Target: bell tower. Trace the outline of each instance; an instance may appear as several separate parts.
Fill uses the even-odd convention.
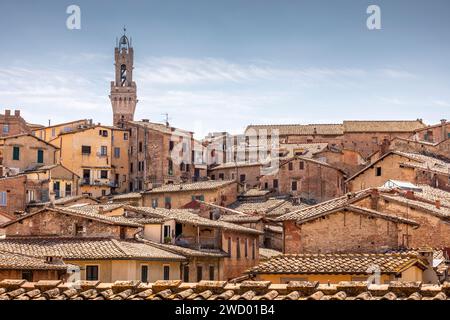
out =
[[[111,89],[110,98],[113,111],[113,124],[120,127],[123,127],[126,121],[132,121],[134,117],[135,108],[138,101],[137,98],[137,90],[135,82],[133,80],[133,64],[134,52],[130,41],[126,35],[126,30],[124,27],[124,34],[117,43],[114,51],[115,61],[115,81],[111,81]]]

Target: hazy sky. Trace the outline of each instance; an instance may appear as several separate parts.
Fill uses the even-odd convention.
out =
[[[47,124],[49,118],[53,123],[91,117],[96,122],[112,124],[112,112],[108,96],[113,75],[113,48],[125,24],[135,50],[135,79],[137,83],[139,100],[135,119],[148,118],[152,121],[163,121],[163,113],[169,113],[171,124],[203,135],[210,131],[241,132],[248,124],[271,123],[335,123],[347,119],[411,119],[422,118],[428,123],[436,123],[442,118],[450,119],[450,0],[340,0],[320,1],[280,0],[276,1],[250,0],[109,1],[103,0],[42,1],[0,0],[1,47],[0,52],[0,109],[20,109],[28,122]],[[66,25],[66,9],[71,3],[81,7],[81,30],[67,30]],[[370,31],[366,28],[367,8],[370,4],[380,5],[382,29]]]

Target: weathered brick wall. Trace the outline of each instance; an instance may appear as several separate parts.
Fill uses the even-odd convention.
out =
[[[4,228],[6,236],[48,236],[73,237],[77,236],[82,237],[109,237],[120,238],[120,226],[112,225],[96,221],[64,214],[58,213],[51,211],[42,211],[22,220],[20,223],[14,223]],[[126,238],[133,238],[133,235],[138,231],[137,228],[130,227],[126,227]],[[86,232],[80,235],[76,235],[75,229],[76,225],[84,226]]]
[[[231,237],[231,256],[223,259],[223,281],[237,277],[242,276],[244,271],[257,264],[259,260],[259,243],[257,235],[243,234],[230,231],[223,231],[222,236],[222,250],[228,253],[228,238]],[[240,254],[240,259],[237,256],[238,237],[239,238]],[[255,258],[253,258],[252,243],[254,243],[255,249]],[[245,256],[245,245],[247,239],[247,256]]]
[[[436,248],[450,247],[450,224],[444,221],[440,218],[427,211],[397,203],[393,201],[385,200],[381,198],[377,202],[378,206],[378,210],[397,216],[401,216],[415,221],[419,223],[420,227],[416,229],[410,227],[408,228],[409,240],[408,246],[416,248],[426,246]],[[440,211],[444,212],[449,210],[447,208],[441,208]]]
[[[261,174],[261,165],[256,165],[254,166],[241,166],[237,168],[235,167],[229,168],[213,169],[208,172],[208,176],[213,180],[232,180],[241,181],[241,175],[245,175],[244,183],[250,188],[259,186],[259,177]],[[224,177],[221,179],[221,175]]]
[[[0,136],[15,135],[25,133],[29,133],[30,129],[27,124],[25,120],[21,117],[20,112],[19,110],[15,110],[14,114],[11,114],[11,110],[5,110],[5,114],[0,114],[0,127],[3,128],[4,124],[9,126],[9,132],[5,133],[4,134],[3,130],[0,130]]]
[[[26,194],[25,192],[26,176],[18,176],[13,178],[4,178],[0,179],[0,192],[6,192],[6,196],[7,198],[6,202],[6,206],[0,206],[0,209],[5,212],[13,215],[15,211],[24,211],[26,207]]]
[[[450,122],[445,122],[447,121],[443,120],[440,125],[432,127],[426,128],[417,132],[415,135],[418,139],[419,140],[432,142],[437,143],[435,142],[440,142],[450,137],[448,135],[450,132]]]
[[[36,282],[40,280],[60,280],[60,276],[57,271],[53,270],[32,270],[32,282]],[[4,280],[5,279],[22,279],[22,270],[0,270],[0,281]]]
[[[340,211],[322,218],[316,219],[298,226],[292,221],[286,221],[284,224],[284,253],[320,253],[349,252],[368,252],[379,251],[388,248],[397,248],[400,235],[403,231],[403,227],[395,223],[385,220],[377,218],[373,218],[347,211]]]
[[[400,139],[397,138],[392,141],[390,145],[390,150],[394,150],[406,152],[415,152],[424,153],[428,154],[441,156],[443,157],[450,158],[450,138],[437,144],[424,143],[419,141],[415,141]]]
[[[278,179],[278,187],[277,192],[281,194],[290,194],[309,199],[313,199],[319,202],[327,200],[342,195],[344,191],[344,174],[340,171],[334,168],[314,162],[301,159],[296,159],[292,161],[292,170],[289,170],[289,164],[282,165],[276,174],[264,176],[260,178],[261,188],[274,189],[274,180]],[[297,181],[297,191],[292,191],[292,181]],[[303,169],[300,169],[300,162],[303,162]]]

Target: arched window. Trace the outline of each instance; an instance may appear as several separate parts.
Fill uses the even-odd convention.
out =
[[[125,86],[127,78],[127,69],[125,64],[122,64],[121,67],[121,86]]]

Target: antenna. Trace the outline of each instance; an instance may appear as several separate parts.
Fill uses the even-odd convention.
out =
[[[166,120],[164,120],[167,127],[169,126],[169,120],[172,118],[169,118],[169,114],[168,113],[165,113],[161,114],[165,117],[164,119]]]

